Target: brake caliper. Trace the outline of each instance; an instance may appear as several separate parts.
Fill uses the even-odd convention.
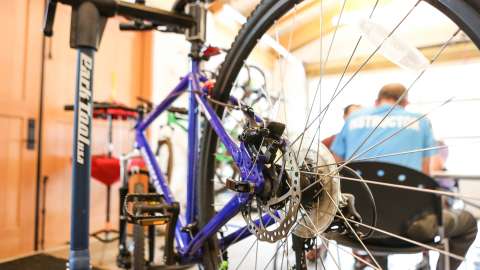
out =
[[[279,177],[277,177],[280,171],[279,166],[275,164],[275,160],[278,156],[279,151],[282,152],[285,141],[282,137],[285,128],[284,124],[277,122],[269,122],[266,127],[247,127],[239,137],[239,139],[243,144],[252,158],[251,162],[254,164],[259,162],[263,164],[262,173],[264,177],[264,185],[261,194],[258,194],[262,199],[267,200],[272,196],[272,192],[276,192],[280,190],[280,186],[278,182]]]
[[[339,207],[341,212],[340,216],[337,216],[332,223],[330,229],[331,231],[335,231],[341,234],[347,234],[354,238],[355,235],[350,227],[350,226],[354,229],[356,234],[361,238],[363,238],[363,233],[359,230],[362,219],[355,207],[355,197],[351,194],[345,193],[341,194],[342,199],[339,204]],[[349,220],[356,221],[351,223]]]

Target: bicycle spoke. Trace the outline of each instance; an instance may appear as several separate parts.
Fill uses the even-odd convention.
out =
[[[264,268],[264,270],[266,270],[275,257],[275,256],[280,249],[285,245],[286,241],[291,234],[292,234],[293,230],[291,230],[287,235],[280,245],[280,246],[277,247],[275,252],[273,256],[270,259]],[[288,261],[288,258],[287,259]]]
[[[414,187],[410,186],[400,185],[381,182],[377,180],[370,180],[361,178],[356,178],[341,176],[331,176],[327,174],[322,174],[306,171],[299,171],[300,173],[312,175],[316,175],[322,177],[329,177],[338,179],[342,179],[352,181],[383,186],[391,187],[421,192],[440,195],[459,198],[463,199],[478,200],[480,201],[480,197],[474,197],[463,195],[458,193],[431,189]],[[323,181],[321,180],[317,180],[303,189],[302,192],[306,191],[314,185]],[[330,182],[326,182],[327,184]]]
[[[342,251],[360,261],[376,270],[382,270],[369,262],[357,255],[352,252],[350,252],[347,250],[343,248],[338,244],[336,242],[332,241],[321,235],[318,236],[321,237],[323,241],[334,244],[337,248],[338,249]]]
[[[323,5],[323,1],[321,1],[320,4],[320,32],[321,34],[319,50],[320,57],[320,61],[319,61],[321,69],[320,72],[320,78],[323,78],[324,66],[322,66],[323,56]],[[320,142],[321,142],[320,133],[321,124],[320,121],[317,128],[316,135],[318,132],[318,139],[317,137],[318,142],[317,147],[317,153],[319,152]],[[322,109],[322,96],[320,92],[319,101],[319,105],[318,105],[320,112]],[[315,98],[317,91],[316,89],[315,95],[312,102],[312,107],[315,102]],[[315,161],[317,166],[318,164],[318,154]],[[308,156],[309,151],[307,150],[306,156]],[[312,141],[315,139],[315,135],[313,136]],[[308,123],[308,120],[305,122]],[[339,17],[339,21],[340,23],[340,19]],[[338,28],[338,23],[337,26]],[[317,88],[318,90],[318,85]]]
[[[254,245],[259,243],[257,242],[260,240],[256,239],[255,240],[252,244],[248,249],[244,256],[242,258],[238,265],[237,265],[235,269],[239,269],[239,268],[243,263],[246,258],[252,249]],[[257,246],[258,249],[258,246],[258,245]],[[256,250],[259,251],[257,250],[259,249]]]
[[[457,255],[429,245],[410,239],[378,228],[350,219],[347,218],[348,221],[364,227],[375,231],[404,241],[424,248],[429,250],[438,252],[444,255],[454,259],[459,260],[463,262],[465,261],[465,257]]]
[[[313,235],[318,236],[322,235],[319,232],[318,234],[318,230],[311,219],[311,218],[303,207],[301,207],[300,212],[301,216],[305,223],[306,223],[305,217],[307,217],[310,221],[312,224],[314,228],[314,230],[308,226],[305,225],[300,223],[297,223],[298,226],[301,226],[305,228],[310,231]],[[341,270],[341,268],[338,261],[336,260],[335,259],[328,248],[329,247],[325,245],[326,249],[327,247],[327,252],[331,257],[337,267],[338,270]],[[301,212],[302,208],[304,213]]]
[[[317,153],[319,152],[320,136],[320,131],[321,125],[327,113],[329,108],[336,96],[336,94],[346,73],[362,39],[362,36],[360,36],[357,41],[340,77],[331,98],[329,102],[326,106],[324,110],[322,110],[321,101],[321,94],[319,100],[320,114],[324,112],[322,116],[318,121],[318,126],[316,134],[318,133],[318,138]],[[315,92],[313,103],[315,102],[315,98],[317,94],[319,88],[321,88],[321,84],[323,76],[323,72],[326,65],[328,61],[328,57],[330,53],[331,46],[330,46],[325,63],[322,66],[322,61],[320,61],[320,67],[321,65],[319,83]],[[369,18],[372,18],[373,14],[378,6],[379,0],[376,0],[370,13]],[[313,144],[314,138],[312,140],[305,156],[308,156],[309,151],[312,144]],[[336,29],[338,29],[338,25],[340,24],[341,14],[340,14]],[[311,110],[307,118],[306,125],[309,121]],[[318,159],[317,157],[316,165],[318,165]],[[332,40],[335,38],[335,34]],[[320,44],[322,46],[322,40]],[[300,145],[299,149],[302,147]],[[304,163],[302,161],[300,164]],[[322,60],[322,58],[319,59]]]
[[[408,190],[427,193],[440,195],[459,198],[461,199],[465,199],[476,200],[480,201],[480,197],[474,197],[463,195],[458,193],[438,190],[429,189],[425,188],[421,188],[409,186],[393,184],[381,182],[374,180],[370,180],[354,178],[341,176],[333,176],[333,177],[341,179],[346,180],[357,182],[361,182],[369,184],[377,185]]]
[[[323,115],[319,120],[319,125],[320,127],[324,119],[328,111],[328,110],[334,99],[346,73],[351,63],[358,48],[360,43],[361,43],[363,36],[361,35],[358,39],[351,54],[350,55],[346,64],[339,79],[331,98],[330,97],[330,102],[328,103],[323,114]],[[379,1],[380,0],[376,0],[371,11],[368,18],[372,18],[373,15],[378,5]]]
[[[288,249],[289,251],[288,236],[286,239],[286,246],[285,244],[284,249],[286,252],[286,257],[288,258],[289,256]],[[290,269],[290,266],[289,261],[287,258],[287,269]]]
[[[326,247],[328,255],[331,257],[333,261],[337,268],[337,269],[341,270],[340,260],[337,258],[336,260],[335,258],[328,247],[326,243],[322,238],[322,242],[325,247]],[[320,234],[316,236],[322,237],[322,235]],[[325,266],[324,269],[326,270]]]
[[[337,33],[339,28],[338,25],[340,24],[347,0],[344,0],[341,9],[337,23],[337,27],[335,29],[331,42],[330,42],[325,61],[322,68],[322,62],[320,63],[321,65],[321,69],[322,71],[328,61]],[[309,111],[305,125],[305,126],[302,137],[301,138],[299,147],[297,152],[297,156],[299,155],[303,141],[305,132],[307,128],[308,123],[315,103],[315,99],[321,87],[323,76],[321,76],[317,85],[316,90],[314,95],[314,99],[310,108]],[[321,11],[322,15],[323,13],[323,5],[321,5],[322,10]],[[303,161],[299,163],[302,165]]]
[[[326,244],[322,241],[324,246],[327,248],[327,252],[328,254],[332,259],[334,263],[337,267],[337,269],[341,270],[341,267],[339,263],[339,260],[336,260],[335,258]],[[298,225],[303,227],[313,232],[310,228],[300,223]],[[328,241],[330,241],[320,234],[315,235],[319,237],[320,237],[328,242]],[[367,262],[366,261],[367,265],[368,265],[374,269],[380,269],[378,268]],[[355,257],[354,253],[353,255],[352,253],[351,255]],[[328,215],[332,215],[331,213]],[[361,258],[360,259],[363,261]],[[324,213],[323,211],[322,213]],[[302,215],[303,217],[303,214]]]
[[[362,223],[352,219],[346,218],[345,218],[341,212],[338,212],[342,215],[334,214],[336,215],[322,211],[322,213],[329,215],[330,215],[343,219],[347,222],[350,222],[374,231],[390,236],[409,243],[412,244],[422,247],[429,250],[438,252],[444,255],[464,262],[466,258],[462,256],[448,252],[445,251],[429,245],[416,241],[412,239],[395,234],[379,228]],[[319,236],[322,237],[324,236]]]
[[[431,113],[435,110],[440,108],[450,103],[453,99],[453,97],[428,112],[421,115],[417,118],[408,123],[385,138],[379,141],[367,149],[355,155],[356,151],[357,153],[373,133],[381,124],[387,117],[382,118],[382,119],[372,132],[370,132],[366,140],[363,140],[359,147],[357,147],[353,154],[351,158],[350,158],[337,168],[336,171],[337,172],[350,163],[354,161],[358,158],[366,154],[384,143],[390,139],[394,137],[404,130],[421,120],[427,117]],[[394,105],[392,108],[396,107]],[[392,110],[388,111],[391,112]]]
[[[280,73],[282,78],[284,78],[285,72],[285,68],[281,61],[282,55],[281,55],[277,53],[277,62],[280,62]],[[290,50],[293,39],[293,31],[290,31],[288,39],[288,42],[286,50],[289,54]],[[280,84],[281,95],[283,100],[285,101],[286,99],[284,83],[284,80],[280,80],[281,86]],[[297,23],[296,22],[297,11],[297,7],[296,5],[294,6],[293,17],[292,22],[290,27]],[[283,102],[283,107],[284,105],[283,111],[285,122],[287,121],[287,107],[286,102]],[[275,38],[277,43],[280,44],[279,37],[278,29],[276,29],[275,34]],[[275,29],[278,26],[276,21],[275,25]],[[286,130],[287,135],[288,137],[288,130]]]
[[[356,76],[370,61],[377,53],[383,46],[384,44],[394,33],[402,24],[408,17],[418,5],[422,1],[419,0],[404,16],[399,23],[397,23],[393,29],[387,36],[366,59],[362,63],[356,70],[334,97],[329,103],[330,105],[335,98],[339,96],[343,91],[346,87]],[[305,133],[321,116],[325,112],[325,108],[327,108],[329,104],[314,118],[310,124],[308,124],[306,129],[301,133],[292,141],[291,145],[294,145]]]
[[[282,252],[282,258],[280,266],[280,269],[283,269],[283,263],[285,256],[285,252]],[[288,261],[288,256],[287,259]]]
[[[231,242],[229,246],[231,246],[239,241],[240,237],[247,231],[248,227],[246,226],[245,226],[235,239]],[[227,251],[227,249],[226,249],[222,251],[222,255],[226,255],[225,254]],[[267,221],[270,222],[271,218],[270,216],[270,219]]]
[[[379,268],[373,267],[376,269],[382,268],[378,265],[378,264],[375,259],[370,252],[363,243],[358,236],[349,223],[348,225],[352,231],[353,234],[355,235],[362,245],[364,249],[369,255]],[[314,233],[314,235],[318,236],[322,236],[321,235],[311,219],[311,218],[303,207],[300,208],[306,213],[301,215],[304,216],[304,215],[309,219],[313,226],[315,230]],[[333,256],[330,252],[327,246],[327,251],[334,261],[339,269],[341,269],[337,262],[335,262],[335,260]],[[333,199],[330,196],[330,198],[335,206],[337,207],[337,211],[340,211],[338,207],[335,203]],[[298,224],[304,227],[308,228],[311,230],[309,227],[302,224]]]
[[[428,67],[426,67],[421,71],[415,79],[406,90],[399,98],[389,109],[385,115],[384,115],[380,121],[375,127],[355,150],[352,155],[352,157],[347,160],[346,164],[347,164],[356,158],[357,158],[361,155],[356,155],[359,150],[363,147],[368,140],[373,134],[380,126],[396,107],[399,105],[416,83],[425,73]],[[442,46],[434,57],[430,61],[430,65],[434,63],[455,37],[461,32],[459,28]],[[450,99],[440,105],[440,107],[451,101]],[[345,164],[340,166],[341,167],[345,165]]]
[[[333,203],[336,208],[338,213],[340,213],[341,217],[345,222],[345,223],[348,227],[352,233],[358,241],[362,247],[369,256],[373,261],[377,267],[381,269],[380,265],[379,264],[368,248],[366,246],[359,236],[348,221],[347,220],[347,219],[341,211],[339,207],[335,202],[335,200],[334,200],[326,189],[324,189],[325,193],[332,203]]]
[[[390,157],[403,155],[422,152],[427,151],[435,150],[448,149],[460,147],[471,146],[469,145],[480,143],[480,140],[479,141],[475,141],[473,142],[460,144],[450,145],[442,145],[417,149],[385,154],[369,157],[368,158],[356,159],[355,162],[362,161],[367,161],[379,159],[387,157]],[[330,163],[331,164],[318,165],[314,167],[311,167],[314,169],[331,166],[333,165],[337,165],[345,163],[345,161],[338,161],[340,162]],[[480,136],[475,136],[477,137],[472,137],[469,139],[480,139]],[[326,176],[328,175],[323,175]]]

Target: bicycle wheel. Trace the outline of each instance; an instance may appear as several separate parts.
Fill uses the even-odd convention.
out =
[[[343,59],[348,59],[340,68],[338,83],[333,83],[326,101],[321,103],[323,70],[329,66],[329,56],[334,55],[336,35],[348,0],[331,1],[340,3],[336,14],[329,13],[329,18],[325,18],[323,1],[303,1],[281,0],[263,0],[253,11],[239,33],[232,45],[219,72],[212,98],[223,103],[228,102],[232,88],[244,63],[253,57],[253,50],[262,49],[258,45],[264,35],[271,35],[278,44],[285,44],[286,48],[275,56],[279,59],[280,77],[288,77],[289,74],[281,74],[283,65],[293,65],[289,46],[295,38],[296,24],[306,18],[296,18],[305,6],[317,7],[318,26],[323,34],[322,27],[332,22],[337,25],[330,28],[329,41],[323,46],[324,41],[320,38],[320,78],[312,100],[307,101],[306,119],[298,119],[298,113],[290,113],[287,103],[294,95],[286,96],[282,85],[276,87],[280,89],[269,89],[271,97],[276,97],[276,101],[285,102],[282,106],[283,115],[278,115],[276,120],[285,124],[287,128],[287,136],[293,150],[300,174],[312,174],[320,178],[320,174],[304,161],[315,149],[313,167],[329,167],[331,158],[320,140],[320,125],[330,121],[326,118],[328,110],[336,100],[346,89],[377,53],[398,65],[412,69],[417,69],[412,84],[408,87],[407,93],[415,84],[436,62],[447,47],[459,41],[474,43],[477,48],[480,44],[480,27],[479,2],[472,0],[466,1],[460,0],[444,1],[440,0],[418,1],[398,1],[412,4],[403,15],[396,9],[390,10],[378,8],[378,1],[368,1],[363,11],[367,19],[363,21],[372,26],[377,26],[370,23],[370,19],[378,13],[389,19],[388,11],[392,12],[391,20],[399,17],[379,40],[365,32],[360,35],[352,35],[351,48]],[[395,56],[395,40],[393,36],[408,18],[417,14],[413,11],[419,7],[434,9],[453,25],[452,31],[437,46],[438,52],[425,62],[421,58],[412,65]],[[212,128],[207,126],[202,137],[197,194],[199,208],[198,219],[200,227],[204,226],[214,214],[216,202],[213,193],[213,181],[215,170],[215,161],[212,157],[217,149],[218,139]],[[214,236],[204,247],[204,268],[209,269],[217,269],[225,251],[219,249],[217,242],[218,236]],[[305,239],[320,243],[327,240],[323,234],[330,224],[335,213],[327,213],[319,223],[315,220],[312,225],[323,225],[322,229],[315,228],[314,235],[306,234]],[[313,266],[307,266],[305,259],[302,250],[297,252],[294,262],[287,259],[278,266],[297,269],[309,269]],[[309,227],[309,222],[304,221],[302,226],[302,217],[312,219],[312,214],[302,199],[297,222],[289,230],[288,236],[300,226]],[[290,247],[288,238],[284,237],[279,248],[270,245],[275,254],[260,267],[265,268],[272,267],[271,262],[278,252],[285,254]],[[373,50],[362,57],[361,61],[352,69],[353,63],[359,44],[374,43]],[[258,253],[258,242],[257,239],[243,255],[235,253],[243,259],[235,267],[239,269],[256,243]],[[348,159],[343,165],[332,162],[335,167],[331,172],[338,171],[337,167],[347,167],[348,163],[360,158]],[[217,115],[223,117],[225,108],[219,104],[214,104]],[[330,196],[323,187],[324,194],[317,200],[327,200]],[[447,253],[442,253],[457,260],[464,258]],[[330,199],[335,208],[339,209],[338,201]],[[351,221],[343,216],[339,218],[349,225]],[[313,184],[321,181],[325,184],[333,181],[323,180],[314,180]],[[257,254],[253,252],[254,260],[256,269],[257,265]],[[307,96],[298,90],[294,96]],[[448,99],[437,108],[449,103],[453,100]],[[323,160],[323,165],[318,166],[318,160]],[[341,263],[335,262],[336,267],[341,268]],[[424,149],[413,149],[413,151],[428,151]],[[430,111],[421,116],[430,116]],[[358,241],[365,247],[357,234]],[[412,25],[420,29],[422,25]],[[392,153],[392,155],[400,155],[403,153]],[[373,268],[380,268],[374,263]],[[477,113],[478,108],[472,108]],[[458,196],[453,193],[448,196]],[[455,78],[441,78],[446,80]],[[335,117],[329,117],[337,121]]]
[[[132,260],[133,270],[144,270],[146,265],[145,256],[145,238],[144,227],[140,225],[134,223],[133,228],[133,255]]]

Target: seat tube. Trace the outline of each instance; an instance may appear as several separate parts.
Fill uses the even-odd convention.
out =
[[[90,269],[89,240],[89,210],[90,188],[91,158],[91,146],[92,142],[91,137],[93,106],[93,89],[94,49],[86,47],[78,47],[76,90],[74,108],[73,152],[72,175],[71,227],[69,269],[76,270],[83,270]]]
[[[195,191],[196,187],[198,156],[198,109],[195,92],[199,90],[198,79],[197,79],[199,64],[198,60],[192,59],[192,65],[189,83],[189,102],[188,121],[188,159],[187,164],[189,164],[187,178],[187,201],[186,218],[187,224],[191,224],[195,220],[196,210],[196,204]]]

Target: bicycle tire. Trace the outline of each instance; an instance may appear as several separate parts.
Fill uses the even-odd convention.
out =
[[[145,270],[145,235],[143,226],[136,224],[134,224],[133,229],[133,246],[134,244],[132,262],[133,270]]]
[[[221,102],[227,102],[236,78],[245,62],[261,38],[274,24],[280,18],[304,0],[262,0],[253,11],[236,36],[220,68],[213,92],[213,98]],[[208,124],[205,128],[201,139],[200,160],[197,185],[198,219],[200,228],[206,224],[214,214],[213,180],[215,168],[214,154],[217,148],[218,138],[212,127]],[[480,49],[480,0],[422,0],[433,6],[452,20],[467,34],[476,46]],[[208,270],[218,269],[219,257],[219,249],[217,243],[217,237],[213,236],[204,246],[203,266]],[[225,107],[211,104],[219,118],[223,116]]]

